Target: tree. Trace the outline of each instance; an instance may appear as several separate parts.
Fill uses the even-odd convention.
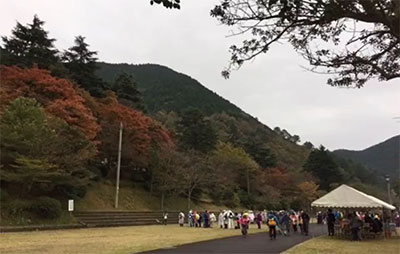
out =
[[[150,162],[152,145],[170,149],[174,147],[174,143],[168,132],[155,121],[139,112],[134,110],[119,103],[116,96],[113,92],[109,92],[107,97],[97,100],[97,102],[93,107],[97,115],[101,128],[99,135],[99,140],[101,141],[100,150],[100,158],[109,162],[108,166],[109,170],[115,168],[115,163],[117,159],[119,132],[118,133],[120,122],[122,122],[124,126],[123,140],[122,145],[122,164],[130,168],[139,167],[147,167]]]
[[[274,132],[281,136],[282,135],[282,131],[281,131],[280,127],[276,127],[272,130],[274,130]]]
[[[334,86],[352,86],[360,88],[369,80],[376,78],[383,81],[400,78],[400,4],[398,0],[273,0],[221,0],[221,4],[215,6],[210,15],[215,17],[223,24],[230,26],[235,26],[238,30],[237,34],[248,34],[250,38],[244,41],[241,46],[231,46],[232,55],[229,67],[223,71],[223,76],[228,77],[232,68],[239,68],[244,62],[249,61],[261,54],[267,52],[273,44],[286,40],[292,44],[293,48],[303,56],[313,66],[312,70],[326,73],[337,74],[333,78],[329,78],[327,84]],[[344,36],[348,33],[352,36]],[[318,48],[314,45],[318,43]]]
[[[252,157],[241,148],[235,147],[228,143],[217,142],[216,150],[212,153],[210,160],[213,170],[213,178],[215,182],[214,186],[218,186],[218,190],[213,190],[214,199],[224,199],[227,197],[223,197],[228,193],[234,193],[239,188],[245,190],[248,198],[251,194],[251,181],[254,177],[256,172],[259,168],[259,165],[254,161]]]
[[[305,171],[309,172],[319,179],[321,189],[325,190],[329,190],[331,184],[339,183],[344,179],[340,171],[338,166],[330,155],[329,155],[327,150],[321,145],[319,149],[316,149],[311,152],[308,158],[303,167]]]
[[[297,135],[293,135],[292,137],[291,135],[290,141],[297,144],[298,143],[300,142],[300,137]]]
[[[180,128],[180,139],[183,147],[187,149],[193,149],[201,152],[206,153],[214,149],[216,144],[217,138],[215,131],[208,120],[206,120],[201,110],[195,109],[188,109],[182,114],[182,118],[179,124]]]
[[[93,141],[101,129],[91,110],[86,106],[86,102],[84,98],[78,94],[71,82],[65,79],[54,78],[49,71],[36,68],[26,69],[15,67],[2,66],[0,78],[1,83],[0,90],[0,109],[4,107],[17,98],[22,96],[36,99],[45,109],[49,113],[64,120],[71,126],[78,129],[85,135],[87,139]]]
[[[9,104],[2,113],[1,122],[1,158],[2,164],[10,164],[21,154],[26,156],[37,155],[41,155],[48,147],[50,143],[49,135],[50,133],[46,125],[47,118],[43,109],[34,99],[18,98]]]
[[[159,4],[161,4],[162,3],[165,8],[169,8],[180,9],[180,0],[150,0],[150,4],[153,5],[154,3]]]
[[[141,93],[138,89],[137,83],[135,81],[132,75],[129,74],[125,72],[122,72],[115,81],[113,85],[112,89],[117,95],[121,103],[134,109],[139,110],[143,112],[145,112],[145,105],[144,105]]]
[[[252,138],[247,141],[244,145],[246,152],[251,155],[254,160],[263,168],[265,168],[272,167],[276,165],[277,161],[275,156],[267,146],[263,143],[258,141],[254,138]]]
[[[299,189],[300,193],[299,197],[301,198],[301,202],[300,203],[306,207],[309,207],[312,201],[318,198],[319,194],[318,190],[319,186],[313,182],[311,181],[306,181],[297,185],[297,186]]]
[[[290,133],[285,129],[282,129],[281,134],[282,137],[286,140],[290,140],[292,137]]]
[[[81,36],[75,36],[75,45],[71,47],[66,51],[64,52],[63,59],[65,61],[65,65],[69,71],[71,78],[88,91],[90,92],[90,94],[96,97],[100,97],[104,96],[105,84],[101,79],[96,76],[95,72],[97,69],[96,63],[97,59],[96,57],[97,53],[96,51],[91,51],[88,49],[89,45],[85,41],[85,37]]]
[[[302,145],[305,147],[309,149],[313,149],[314,147],[314,146],[311,142],[307,141]]]
[[[59,60],[57,55],[58,51],[54,46],[55,39],[48,38],[48,32],[43,29],[44,21],[41,21],[37,15],[35,15],[31,24],[23,25],[18,22],[15,28],[11,31],[12,35],[10,37],[2,36],[2,38],[4,45],[4,51],[7,57],[3,59],[5,64],[10,65],[17,65],[21,67],[32,67],[35,63],[41,68],[49,69],[52,66],[56,65]]]
[[[195,190],[202,188],[209,180],[211,176],[209,161],[207,157],[200,153],[192,150],[184,153],[180,153],[180,158],[179,165],[175,168],[177,168],[178,178],[178,185],[181,190],[181,193],[187,197],[188,205],[188,209],[191,209],[191,201]]]
[[[256,192],[255,198],[257,202],[261,203],[261,205],[269,207],[273,209],[277,209],[284,208],[284,204],[288,204],[298,193],[295,182],[295,177],[289,173],[283,168],[275,167],[259,171],[256,176],[255,182],[255,186]]]
[[[84,184],[92,177],[91,173],[85,169],[88,161],[94,157],[96,150],[93,144],[88,141],[82,133],[75,129],[69,127],[65,122],[60,119],[47,114],[43,108],[33,99],[20,97],[10,103],[3,111],[0,124],[1,134],[1,156],[2,166],[1,175],[2,181],[20,186],[24,194],[29,193],[34,185],[41,190],[45,189],[49,192],[53,192],[55,188],[66,185],[71,186],[78,186]]]
[[[181,154],[172,149],[166,149],[154,148],[152,152],[153,152],[152,160],[150,164],[152,179],[156,184],[157,189],[161,196],[160,199],[160,209],[164,210],[165,197],[170,194],[174,193],[178,193],[181,184],[179,171],[183,167]]]

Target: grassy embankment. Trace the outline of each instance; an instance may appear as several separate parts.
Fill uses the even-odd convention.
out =
[[[147,226],[104,228],[81,229],[71,230],[46,231],[15,233],[8,233],[0,234],[0,253],[15,254],[42,254],[46,253],[57,254],[65,253],[106,254],[126,254],[176,246],[189,243],[240,235],[240,230],[227,230],[216,228],[211,229],[182,227],[175,225],[162,226],[157,225],[155,226]],[[258,231],[253,224],[248,233],[253,233],[266,232],[266,228]]]
[[[160,210],[160,198],[152,194],[140,187],[134,187],[132,183],[128,181],[122,181],[120,186],[119,205],[119,210],[132,210],[143,211]],[[102,182],[94,182],[89,188],[84,198],[75,201],[75,210],[87,211],[88,210],[115,210],[114,206],[115,190],[115,184],[109,180]],[[68,224],[77,223],[74,217],[67,212],[67,203],[63,204],[63,211],[61,217],[56,219],[46,219],[38,218],[29,213],[25,213],[17,215],[10,215],[8,203],[13,201],[13,198],[9,198],[9,200],[1,202],[1,215],[0,226],[9,226],[16,225],[20,226],[31,225],[62,224]],[[165,200],[164,209],[169,210],[180,210],[187,211],[187,200],[183,197],[170,197]],[[222,206],[217,206],[205,200],[202,202],[192,202],[192,208],[201,211],[207,210],[218,211],[226,208]]]
[[[400,237],[393,237],[389,239],[379,239],[367,240],[359,242],[355,242],[347,240],[342,240],[325,236],[312,239],[296,246],[284,252],[283,254],[360,254],[364,253],[373,254],[378,254],[382,253],[389,254],[395,254],[400,253]]]
[[[122,181],[120,186],[119,201],[119,210],[139,210],[143,211],[160,210],[161,205],[160,202],[160,197],[154,195],[150,195],[150,193],[142,188],[133,186],[131,182]],[[77,210],[114,210],[115,188],[115,184],[109,181],[105,182],[94,183],[89,189],[85,197],[77,202],[76,207]],[[187,210],[187,199],[183,197],[170,197],[165,199],[164,208],[166,210]],[[192,202],[193,209],[196,209],[201,211],[206,210],[218,211],[226,207],[214,205],[212,202],[207,202]]]

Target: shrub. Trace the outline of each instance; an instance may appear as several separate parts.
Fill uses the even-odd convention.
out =
[[[31,203],[32,202],[23,200],[17,199],[15,200],[14,200],[9,203],[8,210],[9,215],[15,217],[22,217],[25,213],[25,212],[29,211],[31,206]]]
[[[0,189],[0,201],[3,202],[8,200],[9,199],[9,195],[7,191],[1,188]]]
[[[57,195],[58,196],[69,199],[83,198],[85,195],[87,191],[87,187],[83,185],[74,185],[66,183],[65,184],[61,184],[56,186],[54,191]]]
[[[247,208],[254,209],[254,205],[256,204],[256,201],[254,197],[254,194],[249,195],[247,192],[248,191],[240,190],[239,190],[238,194],[240,201],[240,202],[243,206]]]
[[[240,204],[240,198],[238,194],[239,193],[233,192],[226,192],[224,195],[224,204],[229,207],[234,208],[239,206]]]
[[[32,211],[33,212],[40,217],[43,218],[55,219],[60,217],[62,212],[61,204],[58,200],[48,197],[41,197],[34,201],[31,207]]]

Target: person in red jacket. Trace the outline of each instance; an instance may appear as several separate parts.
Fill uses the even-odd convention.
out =
[[[241,226],[241,231],[243,236],[246,237],[248,231],[250,220],[247,214],[244,214],[239,220],[239,222]]]

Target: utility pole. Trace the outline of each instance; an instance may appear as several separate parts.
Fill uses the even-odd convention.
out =
[[[120,123],[119,140],[118,155],[117,170],[116,183],[116,187],[115,204],[115,208],[118,208],[119,190],[120,174],[120,172],[121,157],[122,147],[122,139],[123,125],[121,121]]]
[[[390,180],[389,176],[386,176],[386,179],[385,179],[387,183],[388,198],[389,204],[392,204],[390,190]]]

